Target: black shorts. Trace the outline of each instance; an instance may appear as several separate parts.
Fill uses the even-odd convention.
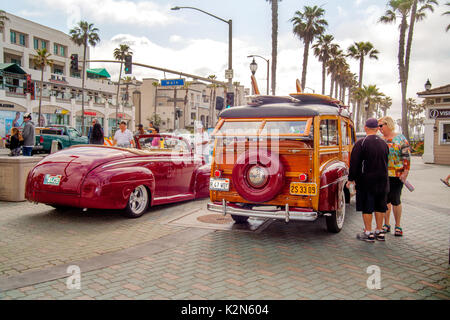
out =
[[[368,191],[362,190],[356,190],[356,211],[362,211],[363,214],[371,214],[374,212],[383,212],[387,211],[387,194],[383,192],[384,193],[373,193]]]
[[[389,203],[395,206],[397,206],[401,204],[401,194],[403,186],[403,182],[397,177],[389,177],[390,189],[390,190],[387,197],[387,201],[388,205]]]

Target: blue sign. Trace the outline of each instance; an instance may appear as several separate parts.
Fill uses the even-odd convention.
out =
[[[181,79],[165,79],[161,80],[161,86],[184,86],[184,83],[185,85],[184,79],[180,78]]]

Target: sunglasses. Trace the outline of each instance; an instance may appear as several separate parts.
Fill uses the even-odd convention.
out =
[[[387,124],[385,123],[381,124],[380,123],[379,128],[381,128],[385,125]]]

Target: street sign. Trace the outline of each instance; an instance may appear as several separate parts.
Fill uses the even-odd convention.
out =
[[[161,86],[184,86],[185,82],[185,79],[181,78],[179,79],[165,79],[161,80]]]
[[[225,78],[228,79],[232,79],[233,77],[233,69],[228,69],[226,70],[225,71]]]

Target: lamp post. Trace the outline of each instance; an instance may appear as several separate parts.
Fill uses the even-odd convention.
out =
[[[170,9],[172,10],[189,9],[197,10],[210,16],[228,24],[229,28],[229,39],[228,48],[229,46],[228,55],[228,72],[231,73],[228,77],[228,88],[229,92],[232,92],[233,90],[232,80],[233,76],[232,71],[232,21],[230,18],[228,21],[212,14],[203,10],[193,7],[181,7],[177,6]]]
[[[432,85],[429,79],[427,79],[427,82],[425,84],[425,88],[427,91],[430,90]]]
[[[254,73],[252,69],[252,64],[254,63],[256,66],[255,71],[256,73],[257,66],[256,61],[255,63],[254,57],[258,57],[266,61],[267,63],[267,89],[266,91],[268,96],[269,94],[269,73],[270,63],[269,59],[265,59],[264,57],[257,55],[249,55],[248,58],[253,57],[253,60],[251,64],[250,65],[250,69],[252,70],[253,76],[254,74]]]
[[[257,62],[256,64],[254,57],[253,60],[250,65],[250,69],[252,73],[252,75],[255,75],[255,71],[256,72],[258,67]]]

